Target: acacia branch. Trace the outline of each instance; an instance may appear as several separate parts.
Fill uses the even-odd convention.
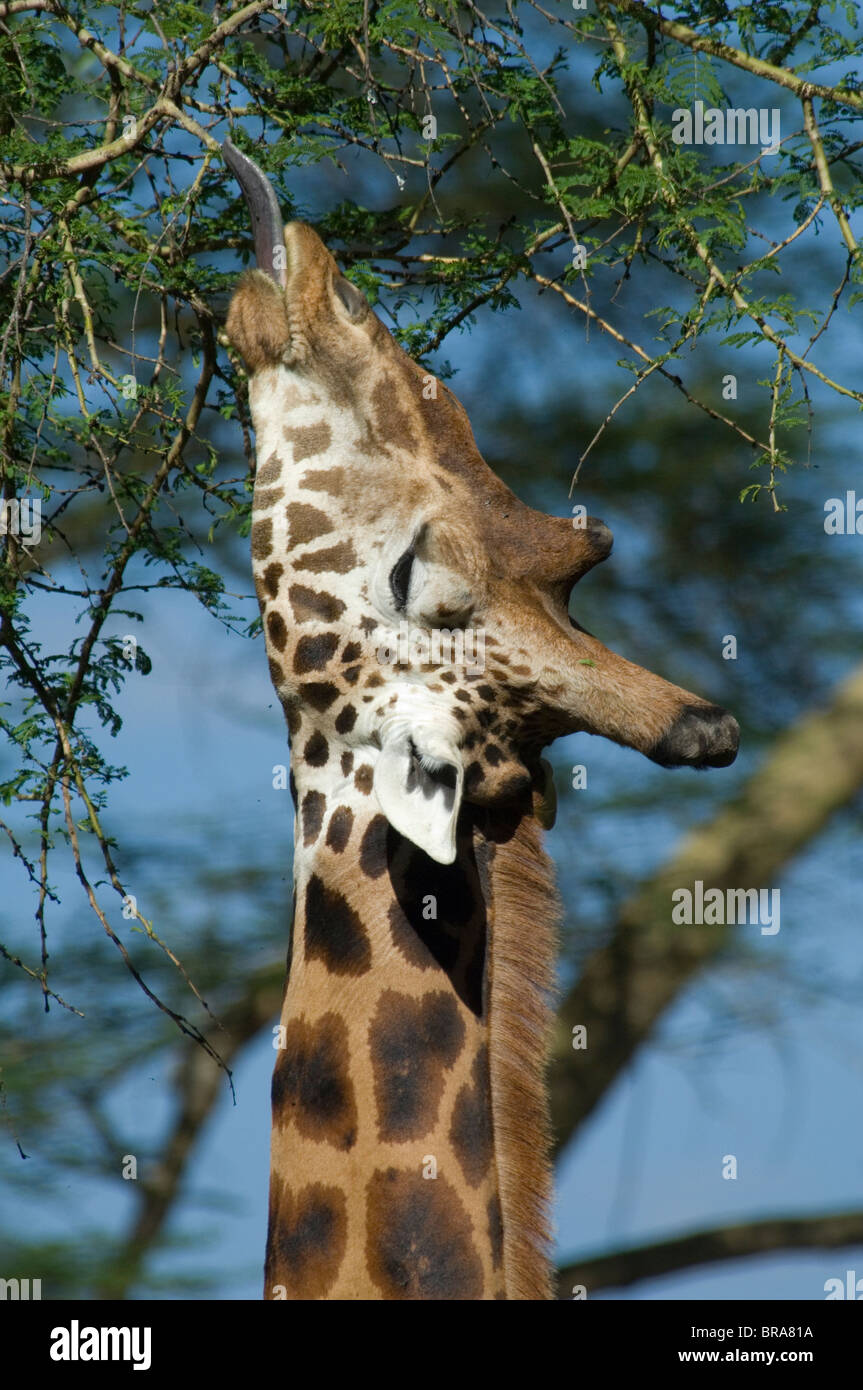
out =
[[[687,400],[711,418],[733,430],[748,446],[768,452],[770,446],[750,434],[740,424],[692,395],[688,390],[680,376],[663,366],[663,355],[655,359],[644,349],[617,329],[585,302],[576,298],[564,286],[537,272],[532,272],[531,277],[537,284],[560,295],[568,305],[576,309],[613,339],[636,353],[648,366],[640,375],[640,381],[650,372],[656,370],[682,393]],[[578,469],[572,481],[577,481]],[[664,355],[670,359],[671,352]]]
[[[813,148],[815,166],[817,170],[822,193],[830,204],[849,252],[856,262],[860,264],[860,249],[853,235],[843,206],[834,187],[811,99],[804,98],[803,105],[805,128]]]
[[[694,226],[683,213],[677,189],[667,174],[661,152],[655,137],[646,100],[630,68],[626,77],[630,59],[624,40],[608,9],[617,0],[597,0],[599,13],[607,30],[623,82],[633,106],[638,128],[643,138],[658,179],[663,199],[689,246],[737,309],[755,323],[764,337],[786,354],[789,360],[798,370],[808,372],[840,394],[848,396],[863,404],[863,393],[844,386],[796,353],[747,300],[739,288],[740,271],[730,280],[722,271]],[[812,94],[808,86],[800,95],[808,96]]]
[[[608,4],[620,12],[638,20],[646,29],[657,31],[697,52],[703,52],[727,62],[758,77],[767,79],[791,91],[801,98],[815,96],[863,111],[863,94],[845,88],[806,81],[787,69],[746,53],[708,35],[701,35],[686,25],[676,21],[665,19],[637,0],[608,0]]]

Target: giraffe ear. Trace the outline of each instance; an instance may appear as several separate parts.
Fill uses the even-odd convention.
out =
[[[455,745],[444,738],[402,726],[391,730],[385,737],[374,771],[374,789],[383,812],[392,827],[440,864],[451,864],[456,857],[456,825],[462,797],[464,774],[461,756]]]

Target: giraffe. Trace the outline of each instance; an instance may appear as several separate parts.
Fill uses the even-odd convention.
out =
[[[308,224],[283,221],[272,185],[256,165],[227,141],[222,149],[250,207],[257,267],[241,275],[228,310],[225,332],[247,366],[257,459],[250,548],[271,676],[288,724],[295,817],[294,906],[285,993],[273,1076],[270,1196],[264,1296],[271,1299],[547,1299],[553,1297],[549,1252],[550,1136],[545,1078],[558,904],[541,836],[554,820],[553,781],[541,751],[558,736],[585,730],[638,750],[661,765],[726,766],[736,757],[739,730],[731,714],[614,654],[568,615],[570,589],[611,550],[612,535],[602,521],[548,516],[523,505],[483,461],[462,404],[405,354]]]

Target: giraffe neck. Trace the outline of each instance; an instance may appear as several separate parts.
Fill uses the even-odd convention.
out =
[[[324,789],[311,769],[297,768],[296,901],[279,1051],[274,1072],[270,1207],[265,1296],[269,1298],[388,1299],[548,1298],[547,1213],[549,1190],[544,1066],[547,1028],[547,994],[553,949],[550,886],[534,820],[529,815],[493,824],[487,812],[464,816],[455,864],[441,867],[388,827],[371,793],[372,767],[343,755],[340,780]]]

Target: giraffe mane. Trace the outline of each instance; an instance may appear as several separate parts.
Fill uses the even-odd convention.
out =
[[[489,868],[492,911],[488,972],[490,1074],[499,1192],[503,1220],[505,1281],[508,1299],[549,1299],[553,1298],[550,1256],[552,1180],[550,1157],[551,1129],[546,1078],[555,989],[554,967],[561,910],[551,864],[543,849],[541,829],[532,815],[522,816],[512,837],[495,845]]]

